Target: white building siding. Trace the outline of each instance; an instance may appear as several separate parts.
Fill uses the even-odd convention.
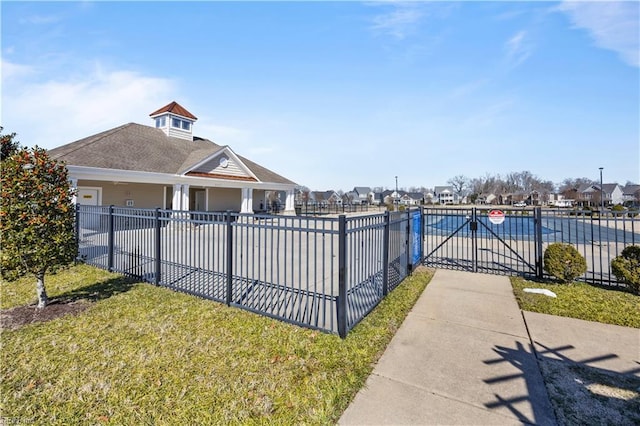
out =
[[[215,158],[192,170],[191,172],[220,174],[220,175],[240,177],[250,177],[240,166],[236,161],[229,157],[225,156],[221,156]],[[226,159],[226,163],[221,160]],[[226,164],[226,167],[222,166]]]

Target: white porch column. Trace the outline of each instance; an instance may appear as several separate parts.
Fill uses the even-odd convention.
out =
[[[182,185],[180,184],[174,184],[173,187],[172,206],[172,210],[182,210]]]
[[[189,185],[187,184],[183,184],[182,187],[182,201],[181,210],[185,211],[189,210]]]
[[[253,208],[253,188],[242,188],[242,198],[241,209],[240,213],[247,213],[252,214],[254,213]]]
[[[72,198],[72,204],[77,204],[77,193],[78,179],[74,178],[69,179],[69,180],[72,191],[74,191],[74,194]]]
[[[285,209],[283,213],[285,215],[294,215],[296,214],[295,209],[295,189],[293,189],[287,190],[287,192],[285,205]]]

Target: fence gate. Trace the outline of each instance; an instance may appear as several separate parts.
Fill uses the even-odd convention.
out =
[[[499,210],[473,208],[464,209],[444,208],[425,208],[425,253],[424,264],[431,267],[508,275],[518,275],[542,277],[542,240],[541,211],[539,207],[533,210],[516,209],[510,210]]]

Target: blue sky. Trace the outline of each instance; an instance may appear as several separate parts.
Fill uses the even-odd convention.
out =
[[[599,167],[604,167],[605,182],[640,182],[640,2],[233,2],[1,2],[2,111],[0,116],[4,132],[17,132],[20,143],[51,148],[130,122],[152,125],[149,113],[175,100],[199,118],[193,131],[314,190],[351,189],[355,186],[394,187],[396,175],[400,187],[441,185],[456,175],[476,177],[528,170],[542,179],[558,182],[579,176],[599,180]]]

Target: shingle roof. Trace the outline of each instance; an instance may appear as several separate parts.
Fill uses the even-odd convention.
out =
[[[372,190],[368,187],[355,187],[353,192],[355,192],[360,196],[364,196],[368,195],[371,191]]]
[[[623,188],[623,193],[626,195],[633,195],[637,192],[640,191],[640,185],[630,184]]]
[[[168,136],[160,129],[134,123],[130,123],[53,149],[49,151],[51,157],[71,165],[123,170],[152,172],[172,174],[181,174],[193,165],[224,148],[207,139],[195,137],[193,141]],[[295,183],[274,172],[243,157],[238,156],[242,161],[261,182],[293,184]]]
[[[169,104],[165,106],[150,114],[151,117],[167,112],[168,112],[188,118],[195,120],[197,120],[197,118],[183,107],[174,101]]]

